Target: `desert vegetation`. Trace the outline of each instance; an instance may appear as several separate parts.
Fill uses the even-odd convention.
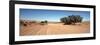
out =
[[[32,20],[34,21],[30,21],[20,20],[21,29],[20,27],[21,31],[20,29],[20,34],[21,36],[28,35],[45,35],[49,34],[47,35],[51,34],[49,35],[54,34],[67,34],[80,33],[89,33],[90,31],[90,27],[89,23],[90,25],[89,21],[82,21],[83,19],[84,18],[78,15],[71,15],[69,16],[60,18],[60,20],[59,18],[60,22],[49,22],[48,20],[40,21],[36,21]],[[77,25],[77,23],[80,23],[80,25]]]
[[[64,17],[60,19],[62,23],[63,22],[66,26],[66,24],[74,24],[75,26],[75,23],[81,23],[82,21],[82,17],[79,15],[71,15],[67,17]]]
[[[46,25],[48,22],[46,19],[45,21],[41,21],[40,24],[42,25]]]
[[[38,22],[36,21],[30,21],[20,20],[20,25],[25,26],[32,25],[30,24],[35,24],[46,25],[48,24],[48,21],[47,20]]]
[[[77,10],[72,11],[74,10],[55,10],[49,9],[51,10],[47,9],[25,9],[21,8],[19,12],[20,12],[20,26],[19,24],[20,28],[20,36],[24,36],[37,35],[49,35],[64,34],[77,34],[86,33],[90,33],[90,11],[83,11],[79,10],[81,11]]]
[[[36,23],[36,21],[32,21],[20,20],[20,25],[25,26],[31,25],[32,23]]]

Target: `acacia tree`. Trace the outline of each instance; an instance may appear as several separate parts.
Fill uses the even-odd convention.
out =
[[[76,21],[81,23],[83,18],[81,16],[77,15],[76,19],[78,20]]]
[[[60,21],[64,23],[65,24],[74,24],[80,22],[81,23],[83,18],[79,15],[72,15],[70,16],[61,18]]]
[[[65,24],[71,24],[72,23],[69,17],[64,17],[60,19],[62,23],[63,22]]]

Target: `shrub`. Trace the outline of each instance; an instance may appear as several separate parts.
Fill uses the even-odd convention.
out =
[[[46,20],[43,22],[47,24],[49,22]]]
[[[22,25],[27,26],[27,24],[25,23]]]
[[[48,23],[48,21],[46,20],[44,21],[39,22],[43,25]]]
[[[20,25],[24,25],[24,21],[22,20],[20,20]]]

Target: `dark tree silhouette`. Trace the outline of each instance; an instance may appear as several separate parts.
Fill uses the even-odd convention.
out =
[[[62,23],[63,22],[66,26],[66,24],[74,24],[80,22],[81,23],[83,18],[79,15],[70,15],[72,16],[64,17],[60,19]]]
[[[43,25],[48,23],[48,21],[46,20],[44,21],[39,22]]]
[[[46,20],[43,22],[48,23],[48,21]]]

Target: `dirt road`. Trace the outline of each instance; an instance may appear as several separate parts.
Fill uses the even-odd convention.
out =
[[[76,33],[74,34],[79,33],[89,33],[90,31],[90,27],[89,23],[83,23],[79,25],[64,25],[61,23],[50,23],[46,25],[42,25],[32,24],[29,26],[21,26],[20,34],[21,36],[28,35],[49,35],[62,34],[71,34]]]

